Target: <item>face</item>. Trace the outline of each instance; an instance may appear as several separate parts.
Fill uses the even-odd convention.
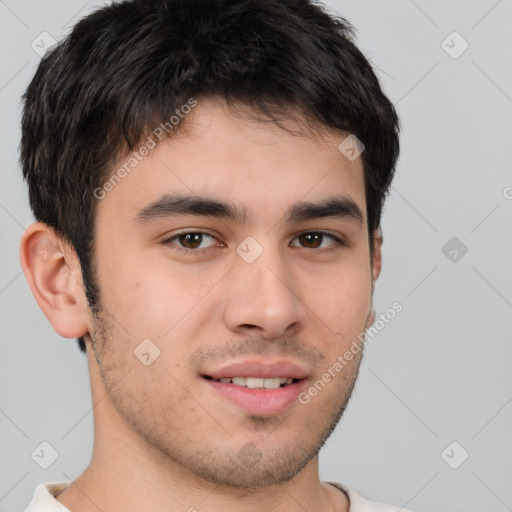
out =
[[[235,486],[260,486],[290,479],[314,457],[338,421],[349,398],[359,368],[360,350],[340,369],[336,364],[366,327],[370,313],[373,279],[377,277],[370,260],[362,163],[360,158],[350,162],[337,148],[346,135],[335,132],[317,139],[291,135],[272,123],[251,122],[233,116],[223,102],[200,102],[187,119],[188,134],[159,144],[97,204],[95,251],[96,275],[103,311],[90,321],[90,332],[99,372],[115,410],[138,440],[150,445],[174,463],[200,477]]]

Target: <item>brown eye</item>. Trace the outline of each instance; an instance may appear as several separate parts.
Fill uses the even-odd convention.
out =
[[[305,234],[299,235],[299,239],[302,245],[309,248],[318,248],[321,244],[323,235],[319,233],[307,233]]]
[[[334,246],[339,246],[343,245],[342,241],[335,236],[328,233],[318,232],[306,232],[297,236],[296,238],[299,242],[301,247],[309,249],[324,249],[336,248]],[[324,244],[325,240],[330,240],[335,242],[328,244]]]
[[[195,249],[200,246],[202,241],[203,235],[199,233],[186,233],[178,235],[178,239],[180,243],[183,247],[191,249]]]
[[[177,250],[194,252],[199,253],[215,245],[216,239],[211,235],[201,232],[184,232],[171,236],[162,242],[163,245],[175,246],[173,248]],[[211,242],[207,244],[209,238]]]

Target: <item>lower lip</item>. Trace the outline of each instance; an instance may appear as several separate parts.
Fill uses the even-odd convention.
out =
[[[229,383],[224,383],[208,379],[204,379],[214,390],[245,411],[250,414],[260,416],[272,416],[283,412],[292,404],[297,401],[299,395],[303,389],[305,380],[297,381],[284,387],[273,389],[253,389]]]

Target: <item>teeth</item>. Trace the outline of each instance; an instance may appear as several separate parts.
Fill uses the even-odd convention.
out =
[[[281,383],[281,379],[279,378],[265,378],[263,381],[263,387],[267,389],[276,389],[280,387]]]
[[[293,382],[293,378],[278,377],[270,378],[236,377],[231,378],[226,378],[216,379],[222,383],[232,383],[239,386],[246,387],[253,389],[276,389],[284,385],[288,385]]]
[[[246,379],[246,385],[247,387],[252,389],[257,388],[263,388],[264,386],[264,379],[262,378],[250,378],[250,377]]]

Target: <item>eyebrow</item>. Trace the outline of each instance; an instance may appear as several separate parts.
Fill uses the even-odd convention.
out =
[[[247,223],[247,210],[243,208],[238,208],[234,203],[214,198],[180,194],[165,194],[160,198],[141,209],[132,220],[139,224],[146,224],[153,221],[175,216],[184,216],[191,215],[227,219],[239,223]],[[329,217],[356,221],[362,225],[364,217],[360,208],[352,199],[346,196],[335,196],[320,202],[305,202],[301,201],[293,205],[287,212],[285,216],[285,222],[290,223],[304,222],[310,220]]]

